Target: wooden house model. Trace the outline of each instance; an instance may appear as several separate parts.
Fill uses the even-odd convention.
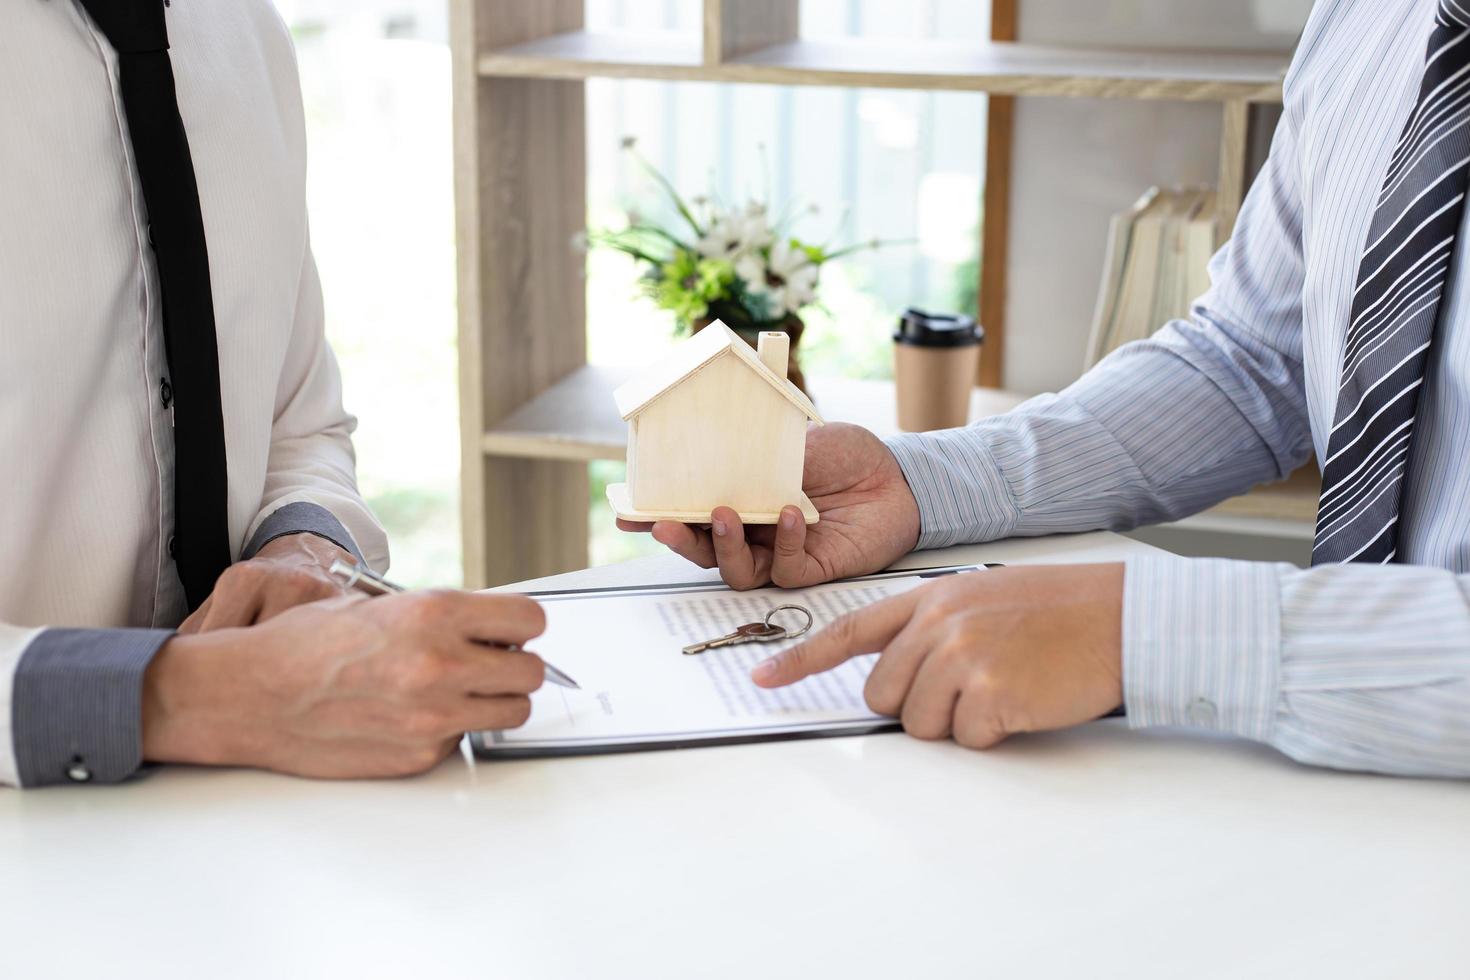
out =
[[[626,483],[608,487],[608,498],[619,517],[634,521],[674,520],[689,523],[708,523],[714,507],[731,506],[748,524],[775,524],[783,507],[799,504],[809,524],[818,522],[817,510],[801,490],[808,422],[823,423],[813,403],[787,379],[789,339],[785,333],[761,333],[756,351],[719,320],[680,344],[669,356],[617,390],[614,395],[621,417],[629,423]]]

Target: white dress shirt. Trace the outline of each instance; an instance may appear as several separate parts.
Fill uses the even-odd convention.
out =
[[[19,665],[45,636],[42,627],[173,628],[187,611],[169,551],[173,501],[173,451],[157,275],[119,92],[116,55],[76,0],[6,3],[0,40],[0,459],[5,462],[0,544],[0,784],[19,782],[13,737],[21,738],[12,680]],[[312,504],[376,568],[387,564],[386,538],[356,490],[351,435],[355,422],[343,409],[338,369],[324,336],[321,293],[308,241],[303,114],[291,37],[268,0],[177,0],[166,11],[179,104],[197,175],[210,258],[229,470],[228,518],[235,558],[288,505]]]
[[[1189,515],[1263,482],[1279,479],[1326,449],[1338,396],[1344,340],[1362,252],[1388,163],[1419,91],[1438,0],[1317,0],[1286,83],[1286,108],[1267,167],[1250,192],[1233,238],[1211,265],[1213,289],[1195,304],[1192,316],[1116,353],[1060,395],[1041,396],[1005,417],[934,435],[903,437],[892,443],[921,507],[924,546],[1096,528],[1125,528]],[[1161,557],[1132,560],[1126,572],[1123,650],[1126,708],[1134,726],[1176,725],[1215,729],[1270,743],[1298,760],[1335,768],[1470,777],[1470,402],[1470,225],[1462,229],[1422,398],[1400,521],[1399,566],[1317,568]]]

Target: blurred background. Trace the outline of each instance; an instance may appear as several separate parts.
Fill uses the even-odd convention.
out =
[[[298,43],[310,148],[309,205],[326,298],[329,335],[342,361],[348,407],[361,419],[357,441],[361,486],[393,537],[395,577],[411,585],[455,585],[461,581],[451,94],[447,0],[274,0]],[[891,372],[890,335],[897,314],[909,305],[964,312],[974,310],[987,100],[981,94],[593,79],[587,82],[588,226],[617,227],[629,213],[657,219],[668,204],[622,147],[627,138],[686,195],[760,201],[801,212],[792,233],[831,247],[879,239],[894,243],[844,259],[823,271],[820,308],[807,311],[802,360],[809,376],[885,377]],[[1058,390],[1079,374],[1098,296],[1110,220],[1149,187],[1212,186],[1219,172],[1220,106],[1169,100],[1018,99],[1011,156],[1026,163],[1011,174],[1005,388],[1022,393]],[[1028,0],[1020,10],[1020,36],[1033,43],[1276,53],[1292,49],[1312,0]],[[988,4],[962,0],[802,0],[800,34],[810,39],[981,41],[989,36]],[[633,261],[610,251],[594,251],[587,260],[588,348],[593,364],[625,364],[674,339],[672,318],[641,296]],[[1139,536],[1181,553],[1298,561],[1310,545],[1310,521],[1203,517]],[[595,33],[669,31],[699,36],[701,0],[586,0],[586,28]],[[656,550],[647,539],[614,531],[602,489],[623,476],[620,463],[594,462],[587,515],[594,564]],[[1276,113],[1260,111],[1253,146],[1264,151]]]
[[[309,198],[314,246],[325,289],[329,336],[342,362],[348,408],[360,418],[357,440],[360,486],[391,533],[394,576],[410,585],[454,585],[460,581],[454,234],[450,70],[446,0],[275,0],[297,42],[310,146]],[[749,198],[807,210],[793,230],[809,240],[837,245],[879,239],[904,242],[844,259],[823,272],[823,308],[808,315],[803,359],[809,374],[880,378],[891,373],[891,331],[898,311],[914,304],[949,310],[974,307],[986,100],[975,94],[592,80],[587,89],[589,225],[614,225],[630,210],[651,215],[665,204],[621,147],[626,136],[688,196],[714,192],[729,202]],[[984,39],[990,27],[983,6],[970,0],[804,0],[802,35]],[[627,363],[630,352],[672,341],[673,321],[640,295],[631,259],[595,251],[588,260],[589,358],[593,363]],[[699,30],[700,3],[689,0],[587,0],[588,30]],[[619,464],[597,463],[589,505],[594,563],[651,551],[647,539],[618,534],[604,517],[603,486],[622,477]]]

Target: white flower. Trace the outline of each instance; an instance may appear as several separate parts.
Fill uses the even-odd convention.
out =
[[[775,238],[768,224],[765,209],[752,205],[742,211],[727,212],[716,217],[705,234],[695,246],[702,257],[735,261],[753,251],[768,247]]]
[[[794,313],[815,300],[819,269],[804,251],[782,241],[770,247],[768,256],[763,257],[759,252],[747,253],[736,262],[735,272],[745,282],[748,293],[766,300],[773,319]]]

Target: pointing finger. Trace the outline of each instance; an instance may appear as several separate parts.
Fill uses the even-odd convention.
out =
[[[882,651],[909,622],[918,601],[917,590],[912,590],[845,615],[805,642],[784,651],[756,666],[752,672],[752,679],[758,686],[769,688],[786,686],[817,673],[835,668],[855,656]]]

